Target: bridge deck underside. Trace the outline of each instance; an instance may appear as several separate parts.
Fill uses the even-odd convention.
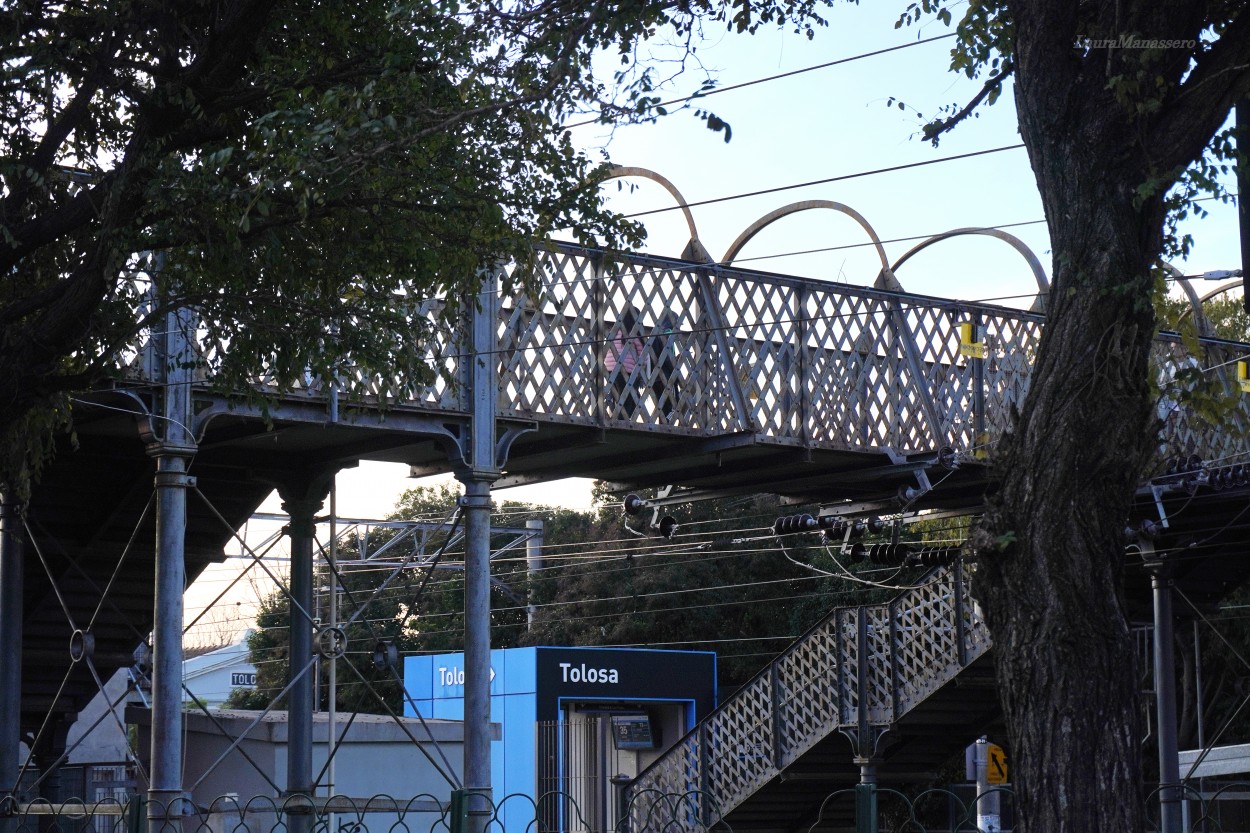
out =
[[[35,733],[49,711],[70,717],[99,690],[88,662],[72,663],[68,650],[73,630],[90,630],[96,640],[93,664],[101,680],[132,663],[132,651],[145,639],[153,623],[155,512],[153,493],[154,462],[147,454],[134,416],[82,406],[76,416],[76,444],[64,443],[35,490],[27,511],[35,543],[27,548],[23,673],[23,731]],[[915,486],[915,470],[925,465],[882,454],[803,448],[744,433],[708,438],[670,430],[636,430],[537,422],[512,445],[502,485],[574,476],[597,477],[637,487],[668,484],[734,492],[769,491],[807,500],[891,500],[901,487]],[[370,460],[408,464],[416,474],[448,473],[455,469],[444,436],[430,430],[431,423],[459,430],[462,417],[452,414],[353,416],[336,425],[306,416],[266,421],[250,414],[225,412],[209,421],[188,470],[197,480],[187,499],[186,567],[190,580],[223,556],[223,548],[279,481],[323,468]],[[974,501],[982,489],[983,468],[974,464],[948,473],[932,504]],[[57,601],[57,587],[69,610]],[[222,404],[204,399],[202,407]]]
[[[88,664],[69,660],[69,643],[74,629],[90,629],[96,639],[94,666],[101,679],[130,664],[131,653],[151,629],[154,552],[153,461],[147,455],[133,417],[113,411],[81,407],[77,416],[76,447],[65,446],[48,468],[30,503],[29,517],[37,546],[28,547],[23,692],[23,731],[35,732],[49,711],[73,716],[98,689]],[[671,484],[722,492],[774,492],[797,500],[822,502],[865,501],[897,506],[898,489],[916,486],[916,471],[927,471],[935,487],[912,507],[975,509],[984,496],[986,469],[973,460],[947,471],[932,465],[933,455],[903,455],[796,446],[764,436],[739,433],[708,437],[677,431],[532,422],[512,446],[501,486],[582,475],[637,487]],[[191,579],[221,557],[225,545],[281,478],[325,466],[372,460],[409,464],[418,475],[453,471],[445,437],[428,431],[428,424],[400,414],[331,425],[308,416],[267,422],[247,413],[226,413],[209,421],[189,470],[198,484],[188,497],[187,572]],[[1177,515],[1159,548],[1185,549],[1177,560],[1181,591],[1200,606],[1208,606],[1250,575],[1250,560],[1240,556],[1250,548],[1250,519],[1245,488],[1217,492],[1204,488],[1199,501],[1182,489],[1164,498],[1165,509]],[[1126,565],[1126,597],[1135,618],[1149,617],[1149,578],[1137,561]],[[462,415],[432,414],[442,426],[458,429]],[[1145,518],[1158,514],[1153,498],[1143,496],[1138,507]],[[56,577],[65,606],[57,599],[50,576]]]

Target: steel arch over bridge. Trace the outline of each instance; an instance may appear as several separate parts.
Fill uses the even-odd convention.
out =
[[[264,408],[213,390],[210,369],[225,345],[197,343],[191,313],[175,313],[129,363],[122,382],[84,398],[76,408],[79,449],[63,451],[30,501],[22,528],[6,515],[0,602],[0,651],[22,656],[19,690],[10,675],[0,725],[0,786],[8,790],[19,737],[33,738],[48,721],[65,725],[155,623],[154,727],[180,718],[181,581],[220,557],[224,544],[274,486],[292,517],[292,607],[308,617],[308,628],[292,628],[292,655],[311,656],[311,526],[334,471],[362,459],[407,462],[418,475],[452,471],[462,480],[470,575],[484,576],[491,488],[570,476],[593,476],[634,487],[667,484],[723,492],[770,491],[827,505],[829,512],[976,507],[984,490],[984,460],[1024,397],[1044,318],[1037,313],[654,257],[623,258],[558,243],[542,249],[533,281],[505,292],[505,274],[494,275],[461,318],[444,316],[441,302],[425,302],[411,311],[434,325],[427,352],[438,379],[383,411],[367,401],[336,405],[335,385],[311,378],[297,390],[273,394]],[[1161,408],[1160,458],[1195,455],[1205,461],[1244,461],[1250,449],[1250,410],[1243,396],[1223,431],[1206,425],[1178,407]],[[1248,345],[1208,340],[1202,356],[1189,356],[1179,338],[1162,336],[1154,348],[1161,381],[1194,362],[1235,392],[1235,362],[1250,354]],[[292,790],[310,786],[309,759],[311,694],[306,682],[294,684],[288,786]],[[154,732],[152,770],[153,806],[170,806],[180,789],[177,732]],[[468,673],[486,679],[485,627],[466,635]],[[468,605],[488,608],[488,583],[471,583]],[[465,786],[481,785],[482,772],[466,771]],[[487,727],[465,743],[489,744]]]

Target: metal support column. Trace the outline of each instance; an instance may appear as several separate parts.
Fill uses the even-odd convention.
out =
[[[544,523],[542,519],[528,519],[526,523],[526,528],[531,531],[530,536],[526,541],[526,560],[528,584],[527,589],[527,629],[531,629],[536,609],[533,602],[534,598],[533,584],[539,572],[542,568],[542,550],[544,543]]]
[[[464,704],[465,759],[464,782],[469,799],[470,832],[484,828],[492,803],[490,728],[491,716],[489,683],[490,677],[490,524],[491,502],[489,480],[465,480],[465,492],[461,501],[465,523],[465,692]]]
[[[314,656],[313,645],[315,624],[313,620],[315,517],[328,493],[331,474],[317,473],[301,479],[295,478],[278,486],[283,508],[290,518],[287,529],[290,539],[291,562],[289,584],[290,607],[289,648],[288,731],[286,796],[313,796],[313,737],[314,683],[311,665]],[[289,817],[291,833],[301,833],[310,829],[313,820],[310,815],[293,813]]]
[[[975,769],[977,793],[975,818],[978,830],[984,833],[1001,833],[1001,793],[997,786],[990,783],[990,744],[987,736],[977,739],[975,746]]]
[[[469,833],[484,831],[493,811],[491,768],[490,669],[490,542],[491,484],[499,477],[501,462],[497,458],[497,432],[498,360],[496,350],[499,299],[495,274],[483,273],[478,293],[467,301],[467,329],[461,380],[466,409],[472,414],[467,433],[462,439],[456,477],[465,486],[462,502],[465,526],[465,643],[464,786],[467,794]]]
[[[1143,558],[1152,575],[1154,618],[1153,670],[1155,683],[1158,736],[1160,824],[1160,833],[1182,833],[1181,785],[1179,771],[1173,617],[1173,581],[1170,568],[1163,559],[1154,557],[1153,545],[1148,542],[1141,542]]]
[[[989,453],[989,437],[987,432],[985,391],[986,375],[986,358],[973,356],[970,360],[973,372],[973,399],[972,403],[974,423],[973,454],[978,459],[986,459]],[[985,340],[980,311],[974,311],[971,316],[974,342],[984,344]]]
[[[183,595],[185,588],[186,489],[195,485],[187,470],[196,447],[190,426],[193,353],[190,337],[195,330],[192,314],[185,310],[176,310],[166,315],[164,332],[157,335],[161,349],[161,373],[164,382],[162,415],[153,420],[148,454],[156,459],[156,552],[152,674],[150,780],[148,795],[149,830],[153,833],[174,833],[181,830],[181,819],[186,809],[182,780],[183,743],[182,734]]]
[[[860,781],[856,786],[856,833],[879,833],[878,816],[877,771],[877,759],[872,757],[855,756],[854,763],[860,767],[861,775]]]
[[[1234,107],[1235,123],[1235,131],[1237,151],[1245,161],[1239,162],[1236,172],[1238,217],[1240,237],[1241,266],[1243,273],[1243,283],[1250,275],[1250,98],[1241,98]],[[1243,292],[1243,307],[1250,314],[1250,292]]]
[[[0,675],[0,831],[7,833],[16,829],[16,821],[7,817],[6,805],[18,798],[19,759],[21,739],[21,687],[23,620],[23,586],[24,572],[20,504],[6,496],[0,497],[0,655],[7,658],[4,673]]]

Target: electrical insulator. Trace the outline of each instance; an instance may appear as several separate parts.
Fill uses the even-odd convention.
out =
[[[671,516],[663,516],[659,521],[655,528],[664,539],[670,539],[673,535],[678,526],[677,521]]]
[[[862,538],[865,533],[867,528],[865,522],[861,519],[856,519],[850,527],[849,536],[851,540],[856,540]]]
[[[885,530],[886,526],[886,522],[879,517],[874,516],[869,519],[867,523],[867,528],[870,533],[877,534]]]
[[[909,552],[907,545],[890,543],[874,545],[871,552],[874,563],[897,566],[902,564],[906,559]]]
[[[1221,468],[1208,473],[1208,486],[1215,491],[1222,491],[1230,486],[1229,477],[1229,473],[1227,469]]]
[[[646,505],[646,502],[636,494],[630,493],[625,496],[622,506],[624,512],[629,515],[634,516],[639,514]]]
[[[885,543],[872,544],[868,551],[868,557],[872,563],[884,565],[900,565],[906,558],[909,549],[904,545]]]
[[[867,550],[862,543],[853,543],[846,552],[846,553],[851,562],[857,563],[864,561],[867,556]]]
[[[810,531],[818,528],[819,524],[810,514],[797,515],[778,517],[774,523],[772,531],[776,534],[791,534]]]
[[[824,533],[825,537],[829,540],[839,542],[845,539],[849,526],[845,520],[837,519],[825,528]]]
[[[922,565],[930,567],[941,566],[948,566],[954,562],[958,555],[958,550],[950,548],[938,547],[926,548],[917,554],[917,559]]]

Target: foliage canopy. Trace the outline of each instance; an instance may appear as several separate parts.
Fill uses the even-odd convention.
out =
[[[92,0],[82,3],[7,2],[0,32],[0,435],[0,485],[23,493],[55,426],[70,420],[69,395],[115,373],[147,327],[170,305],[193,305],[204,337],[231,347],[213,359],[220,384],[235,391],[259,371],[286,385],[308,372],[326,379],[349,365],[384,397],[400,395],[432,374],[412,305],[439,293],[455,297],[481,267],[507,257],[525,263],[533,240],[558,227],[619,245],[638,241],[638,228],[602,211],[592,161],[575,149],[561,126],[572,113],[591,106],[605,120],[654,117],[655,68],[637,57],[643,38],[667,38],[677,46],[706,20],[744,31],[765,23],[811,30],[817,0],[677,4],[635,0],[609,4],[585,0],[426,3],[236,0],[163,4]],[[143,252],[161,252],[156,302],[145,301],[153,274],[134,275]],[[622,64],[609,78],[596,71],[592,55],[616,49]]]

